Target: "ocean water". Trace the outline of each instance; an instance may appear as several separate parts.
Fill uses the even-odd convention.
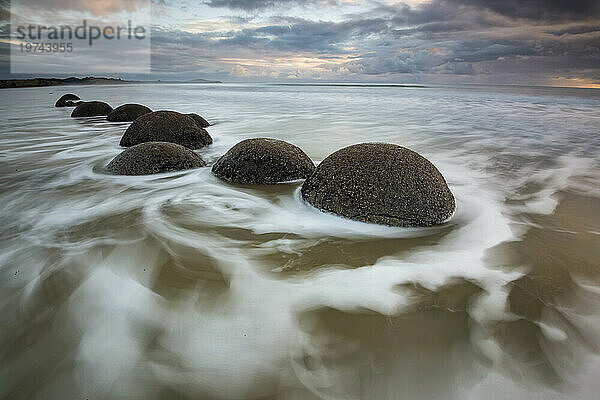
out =
[[[499,87],[356,87],[324,86],[139,84],[135,85],[3,89],[0,98],[0,360],[0,398],[25,399],[597,399],[600,384],[600,90]],[[199,113],[209,120],[214,144],[197,151],[210,166],[235,143],[249,137],[273,137],[297,144],[317,163],[335,150],[356,143],[378,141],[397,143],[423,154],[442,172],[457,200],[457,212],[447,224],[425,229],[393,228],[355,222],[317,211],[300,200],[300,182],[271,186],[239,186],[218,180],[207,168],[148,176],[125,177],[104,174],[103,167],[122,150],[118,144],[127,123],[109,123],[101,118],[71,119],[69,108],[53,108],[55,100],[68,91],[113,105],[134,102],[160,109]]]

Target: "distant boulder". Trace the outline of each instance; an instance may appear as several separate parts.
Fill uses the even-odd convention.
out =
[[[152,110],[144,105],[136,104],[125,104],[116,108],[107,115],[107,120],[113,122],[129,122],[133,121],[142,115],[152,112]]]
[[[120,141],[121,146],[127,147],[146,142],[158,141],[176,143],[191,149],[198,149],[203,147],[212,143],[212,139],[208,132],[197,125],[195,121],[187,115],[171,111],[157,111],[145,114],[139,117],[128,127]]]
[[[72,101],[68,100],[67,102],[66,100],[66,107],[74,107],[78,106],[78,105],[83,103],[83,101]]]
[[[55,106],[56,107],[67,107],[75,105],[77,105],[72,102],[74,100],[81,100],[79,99],[81,98],[74,94],[69,93],[62,96],[56,101]]]
[[[91,101],[87,102],[83,102],[75,107],[70,117],[82,117],[103,116],[107,115],[113,110],[111,106],[105,102],[97,101]]]
[[[206,128],[206,127],[210,126],[210,123],[201,116],[197,114],[193,113],[186,114],[186,115],[193,119],[196,123],[196,124],[202,128]]]
[[[216,176],[235,183],[252,184],[273,184],[307,178],[315,168],[313,162],[301,149],[294,145],[277,139],[261,138],[243,140],[234,146],[213,165],[212,171]]]
[[[200,156],[187,148],[173,143],[161,142],[146,142],[130,147],[118,155],[107,165],[106,169],[113,174],[124,175],[145,175],[183,170],[207,166]]]
[[[301,191],[303,199],[319,209],[359,221],[394,226],[430,226],[444,222],[453,215],[455,208],[455,200],[442,175],[432,163],[417,153],[401,146],[384,143],[364,143],[347,147],[337,151],[323,160],[303,185]]]

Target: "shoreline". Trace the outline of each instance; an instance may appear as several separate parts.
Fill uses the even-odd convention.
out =
[[[209,84],[222,83],[224,82],[210,80],[196,79],[188,81],[160,81],[162,80],[152,81],[124,80],[120,78],[88,77],[82,78],[70,77],[68,78],[41,78],[19,79],[0,80],[0,89],[39,87],[64,86],[73,85],[107,85],[130,84],[174,83],[190,83]]]

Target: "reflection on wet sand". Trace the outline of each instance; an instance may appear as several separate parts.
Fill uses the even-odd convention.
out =
[[[600,229],[600,201],[596,198],[566,192],[559,195],[561,199],[553,213],[549,215],[523,214],[522,218],[530,225],[529,230],[517,241],[504,243],[489,251],[489,261],[492,267],[498,266],[524,269],[525,275],[507,285],[509,291],[507,309],[516,316],[512,321],[498,321],[494,328],[494,334],[512,365],[511,376],[517,380],[537,378],[551,385],[560,385],[564,375],[578,368],[580,352],[599,352],[597,334],[588,328],[580,327],[574,317],[595,314],[600,303],[600,295],[597,291],[589,290],[585,287],[600,280],[600,250],[598,233]]]
[[[229,286],[228,275],[223,274],[218,267],[218,261],[190,247],[167,241],[155,245],[160,246],[164,249],[157,258],[157,272],[155,281],[152,286],[152,290],[166,299],[173,300],[180,296],[188,297],[193,291],[204,304],[223,300],[222,296]]]
[[[417,285],[407,284],[397,289],[409,296],[411,305],[396,315],[386,316],[371,312],[350,313],[327,308],[303,313],[299,319],[300,327],[310,333],[314,344],[319,350],[319,367],[314,373],[334,375],[333,386],[319,388],[320,393],[338,398],[376,399],[453,398],[456,381],[466,384],[477,377],[477,356],[470,342],[470,330],[473,323],[468,314],[469,301],[483,290],[474,283],[460,279],[432,291]],[[310,359],[305,361],[307,373],[316,368]]]
[[[500,361],[496,367],[515,381],[531,385],[535,381],[559,391],[565,389],[563,378],[567,379],[578,370],[578,356],[589,351],[598,352],[598,341],[593,329],[578,326],[571,316],[595,313],[594,307],[600,304],[600,295],[581,286],[576,282],[596,282],[600,273],[600,247],[597,233],[600,229],[600,200],[564,192],[555,211],[549,215],[524,215],[526,219],[535,224],[520,240],[502,244],[488,252],[489,268],[527,268],[527,273],[507,285],[509,292],[507,309],[516,316],[504,321],[490,321],[483,327],[469,316],[470,305],[483,291],[476,283],[458,279],[433,291],[416,284],[402,284],[398,289],[410,298],[409,306],[396,315],[388,316],[366,311],[348,312],[325,307],[299,315],[300,327],[309,333],[318,350],[318,362],[309,357],[301,363],[308,373],[328,374],[336,377],[333,387],[320,388],[322,394],[353,398],[460,398],[459,393],[467,389],[481,374],[481,368]],[[473,330],[485,331],[496,342],[503,356],[498,360],[490,360],[471,345]],[[460,391],[456,391],[456,382],[460,382]]]

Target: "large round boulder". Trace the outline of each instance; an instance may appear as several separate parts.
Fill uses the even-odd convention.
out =
[[[176,143],[191,149],[196,149],[201,148],[212,143],[212,139],[208,132],[197,125],[193,119],[187,115],[171,111],[157,111],[145,114],[139,117],[128,127],[120,141],[121,146],[127,147],[146,142],[157,141]]]
[[[147,142],[130,147],[118,155],[107,165],[106,169],[112,173],[122,175],[144,175],[183,170],[207,166],[199,155],[185,147],[173,143],[161,142]]]
[[[300,179],[305,179],[311,174],[315,167],[312,161],[301,149],[294,145],[280,140],[267,138],[245,139],[234,146],[213,165],[212,171],[216,176],[235,183],[252,184],[273,184]]]
[[[81,98],[74,94],[69,93],[62,96],[56,101],[55,106],[56,107],[67,107],[77,105],[73,103],[73,100],[81,100],[79,99]]]
[[[120,106],[119,106],[110,112],[107,116],[107,120],[113,122],[129,122],[133,121],[142,115],[152,112],[152,110],[144,105],[136,104],[125,104]]]
[[[405,227],[416,226],[430,226],[444,222],[452,216],[455,210],[455,199],[448,187],[444,178],[435,166],[425,158],[413,151],[397,145],[384,143],[364,143],[347,147],[337,151],[323,160],[308,179],[304,183],[301,189],[302,198],[318,209],[363,222]]]
[[[201,116],[197,114],[193,113],[186,114],[186,115],[193,119],[196,123],[196,124],[202,128],[206,128],[206,127],[210,126],[210,123],[205,119]]]
[[[70,117],[83,117],[104,116],[108,115],[113,109],[110,105],[104,102],[98,101],[91,101],[87,102],[83,102],[75,107]]]

